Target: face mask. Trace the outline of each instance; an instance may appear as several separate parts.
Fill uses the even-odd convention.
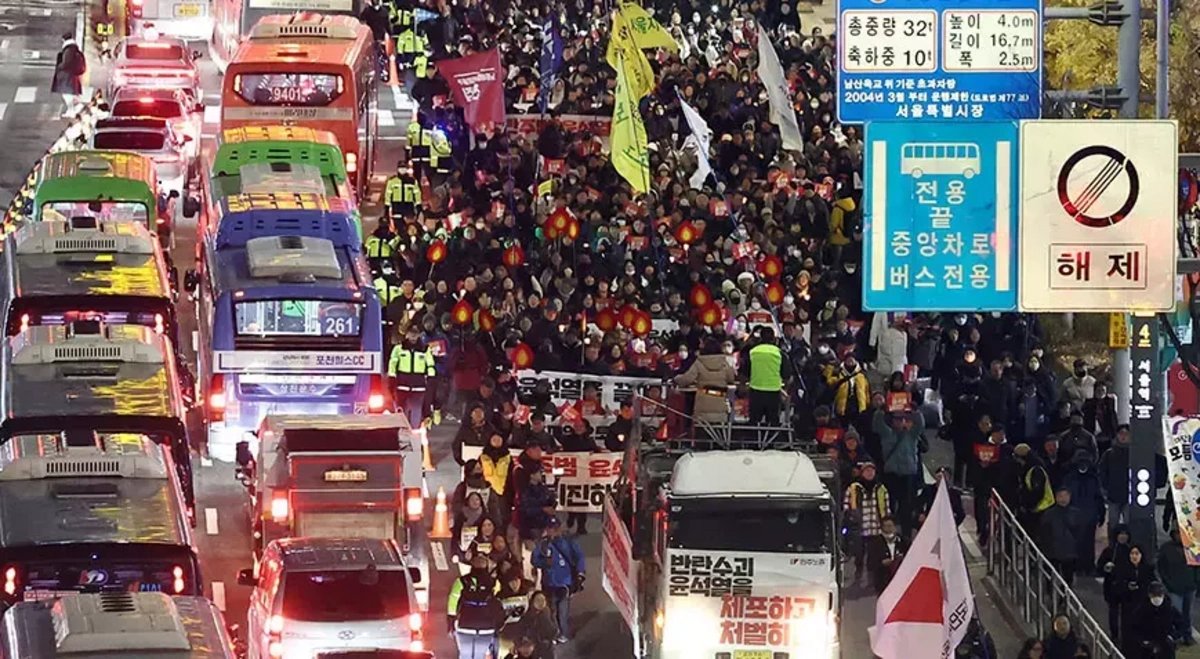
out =
[[[846,266],[845,268],[845,272],[850,275],[852,275],[856,273],[857,267],[855,266]]]
[[[1160,596],[1150,597],[1151,604],[1156,607],[1161,606],[1164,601],[1164,598]]]
[[[967,318],[965,315],[960,315],[955,317],[955,323],[961,326],[966,324]]]
[[[991,315],[993,319],[998,319],[1002,316],[1000,312],[992,312]]]
[[[753,300],[750,305],[752,309],[757,310],[761,309],[761,303],[757,300]]]
[[[683,360],[687,360],[689,356],[689,352],[685,350],[680,350],[678,354],[680,359]]]
[[[1040,369],[1040,363],[1037,361],[1030,361],[1029,366],[1030,371],[1035,372]]]

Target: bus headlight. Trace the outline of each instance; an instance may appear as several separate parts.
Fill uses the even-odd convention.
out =
[[[348,174],[354,174],[357,170],[357,155],[353,152],[347,152],[345,155],[345,167]]]
[[[288,498],[273,498],[271,504],[271,511],[272,519],[277,523],[282,523],[287,521],[289,512]]]

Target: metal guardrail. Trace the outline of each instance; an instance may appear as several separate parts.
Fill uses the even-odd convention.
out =
[[[991,536],[986,549],[988,571],[1003,597],[1024,622],[1034,628],[1038,638],[1045,638],[1051,631],[1053,618],[1062,613],[1072,620],[1072,628],[1079,640],[1090,648],[1093,659],[1125,659],[1123,655],[1110,638],[1105,630],[1091,615],[1055,568],[1042,553],[997,492],[993,491],[989,503]]]

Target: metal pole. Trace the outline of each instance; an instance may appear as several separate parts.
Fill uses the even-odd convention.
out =
[[[1141,13],[1140,0],[1122,0],[1122,12],[1127,16],[1119,27],[1118,42],[1118,85],[1126,96],[1120,110],[1120,117],[1124,119],[1136,119],[1138,115],[1140,84],[1139,59],[1140,51],[1140,19]]]
[[[1169,80],[1168,76],[1169,66],[1169,22],[1170,4],[1169,0],[1158,0],[1156,10],[1156,115],[1158,119],[1167,119],[1169,114],[1169,104],[1168,100]]]

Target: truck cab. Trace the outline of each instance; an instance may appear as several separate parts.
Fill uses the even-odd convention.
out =
[[[771,438],[765,440],[762,430],[727,426],[719,433],[664,441],[648,436],[635,420],[634,441],[627,446],[628,482],[619,483],[617,509],[631,529],[631,558],[637,561],[634,598],[638,657],[664,659],[840,659],[839,618],[841,605],[838,503],[830,492],[835,473],[824,456],[811,456],[816,443],[795,441],[789,429],[771,429]]]
[[[422,518],[425,510],[421,440],[401,415],[365,416],[351,415],[267,416],[255,435],[237,445],[238,478],[245,484],[256,566],[266,546],[274,540],[292,537],[394,540],[405,560],[422,577],[414,580],[417,601],[423,611],[428,607],[430,576]]]

